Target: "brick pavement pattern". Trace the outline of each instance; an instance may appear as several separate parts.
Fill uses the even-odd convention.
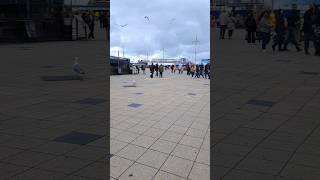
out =
[[[111,130],[111,138],[110,151],[112,155],[111,162],[111,177],[120,180],[126,179],[135,180],[162,180],[166,179],[179,180],[187,179],[194,180],[209,180],[209,159],[210,135],[209,131],[210,115],[210,83],[209,79],[195,79],[185,74],[172,74],[169,71],[165,72],[163,78],[156,77],[151,80],[148,69],[147,74],[131,75],[111,76],[110,82]],[[129,85],[135,79],[137,87],[123,87]],[[141,106],[128,106],[133,104],[138,104]]]
[[[106,111],[107,105],[106,99],[107,53],[107,44],[103,33],[98,33],[95,41],[81,41],[47,42],[1,45],[0,50],[1,57],[0,96],[0,179],[21,180],[36,180],[40,179],[55,180],[61,179],[72,180],[99,179],[103,180],[108,179],[106,171],[107,164],[106,157],[107,140],[105,136],[106,132],[107,115]],[[40,76],[51,75],[74,75],[72,68],[74,57],[79,57],[79,63],[87,73],[83,81],[64,81],[48,82],[40,80]]]
[[[244,32],[237,30],[235,38],[231,40],[220,40],[214,39],[214,43],[216,59],[214,72],[215,76],[213,80],[214,115],[212,123],[213,137],[211,146],[213,153],[212,162],[214,179],[232,180],[236,179],[251,180],[314,180],[320,178],[320,160],[319,156],[320,138],[320,76],[318,75],[320,66],[320,58],[311,55],[307,56],[300,52],[295,52],[292,46],[290,52],[272,52],[270,45],[267,53],[262,53],[258,45],[248,45],[244,39]],[[214,29],[211,35],[215,35]]]

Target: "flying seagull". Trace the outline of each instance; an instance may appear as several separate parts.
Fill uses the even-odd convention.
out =
[[[146,19],[150,22],[150,20],[148,16],[143,17]]]
[[[84,70],[81,68],[78,62],[78,57],[76,57],[74,63],[72,67],[74,72],[76,72],[78,74],[85,74]]]
[[[117,24],[116,25],[123,27],[127,26],[128,24],[121,25]]]

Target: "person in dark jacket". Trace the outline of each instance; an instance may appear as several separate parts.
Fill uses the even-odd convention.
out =
[[[158,77],[159,66],[158,63],[155,65],[156,76]]]
[[[250,13],[247,18],[245,22],[246,29],[247,33],[247,42],[250,43],[255,43],[256,37],[255,37],[256,35],[257,23],[252,13]]]
[[[295,47],[297,51],[301,51],[301,48],[299,47],[297,35],[300,28],[300,11],[293,9],[287,18],[287,34],[286,39],[284,43],[284,51],[287,51],[287,46],[291,41]]]
[[[305,12],[304,17],[304,22],[302,30],[302,33],[304,33],[304,40],[305,38],[304,49],[306,54],[310,54],[309,51],[309,42],[312,41],[313,41],[316,51],[315,55],[319,54],[320,52],[318,51],[320,51],[314,38],[314,34],[315,28],[317,25],[320,25],[319,20],[320,22],[320,16],[319,9],[315,6],[317,5],[313,4],[311,5],[309,10]]]
[[[200,78],[200,74],[204,79],[204,66],[205,65],[201,64],[199,66],[200,71],[199,72],[199,76]]]
[[[151,72],[150,77],[153,78],[154,71],[154,67],[155,69],[153,62],[150,66],[150,74]]]
[[[209,63],[205,65],[205,75],[204,73],[206,80],[208,75],[209,78],[210,64]]]
[[[196,65],[196,77],[199,78],[200,78],[200,69],[199,65]]]

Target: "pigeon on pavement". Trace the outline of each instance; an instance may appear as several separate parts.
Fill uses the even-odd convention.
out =
[[[76,56],[74,63],[72,67],[74,72],[76,72],[78,74],[83,74],[81,75],[85,74],[84,70],[81,68],[78,62],[78,58]]]

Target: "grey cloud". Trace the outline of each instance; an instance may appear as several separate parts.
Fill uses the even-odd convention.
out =
[[[199,53],[198,59],[203,59],[210,58],[210,54],[209,50],[210,44],[210,35],[209,18],[210,13],[209,8],[210,0],[160,0],[137,0],[133,1],[123,0],[118,0],[116,1],[111,1],[111,45],[110,43],[111,48],[125,46],[125,51],[128,56],[134,56],[143,55],[148,52],[159,57],[162,57],[162,49],[164,46],[166,57],[192,57],[194,52],[194,46],[192,43],[197,33],[199,43],[198,49]],[[129,25],[123,28],[115,24],[127,24]],[[145,18],[145,16],[149,16],[150,22]]]

